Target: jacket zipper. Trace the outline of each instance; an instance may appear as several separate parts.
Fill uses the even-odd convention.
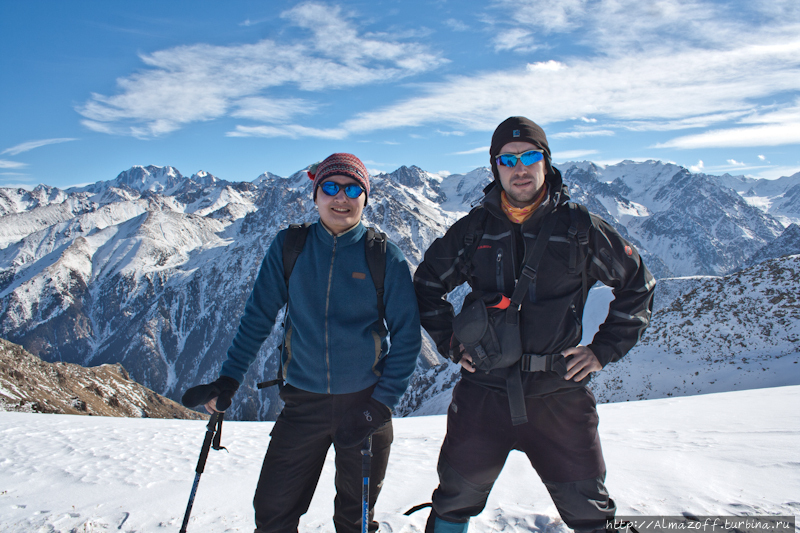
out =
[[[505,293],[504,281],[503,268],[503,248],[498,248],[496,259],[496,278],[497,290],[501,293]]]
[[[337,245],[337,239],[334,235],[333,240],[333,245],[331,261],[329,272],[328,284],[326,297],[325,318],[325,355],[326,365],[327,387],[327,393],[331,395],[331,374],[330,351],[329,311],[331,290],[332,286],[332,277]]]

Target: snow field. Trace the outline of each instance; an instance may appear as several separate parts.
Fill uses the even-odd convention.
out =
[[[607,483],[621,515],[705,515],[800,514],[800,463],[797,444],[800,437],[800,386],[785,387],[603,405],[599,406],[601,434],[609,472]],[[180,527],[194,477],[194,470],[205,433],[205,422],[109,418],[0,412],[0,532],[177,531]],[[211,533],[253,531],[252,499],[272,422],[225,422],[221,441],[231,452],[211,451],[199,487],[188,531]],[[383,533],[417,533],[423,531],[427,509],[405,518],[402,513],[414,505],[428,501],[437,483],[436,461],[445,430],[444,415],[395,419],[395,440],[386,481],[375,513]],[[486,510],[471,522],[470,533],[517,532],[568,533],[547,493],[523,454],[513,451],[491,495]],[[331,450],[309,513],[301,519],[301,532],[333,533],[333,455]]]

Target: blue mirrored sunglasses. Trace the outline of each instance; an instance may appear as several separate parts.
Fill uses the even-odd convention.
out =
[[[523,165],[528,166],[542,160],[544,156],[542,151],[536,150],[531,150],[518,154],[499,154],[496,158],[497,165],[502,165],[508,167],[515,167],[519,159]]]
[[[365,190],[360,185],[353,183],[348,184],[343,186],[333,181],[328,181],[321,184],[320,187],[325,194],[332,197],[337,195],[343,187],[345,194],[348,198],[355,199],[359,197]]]

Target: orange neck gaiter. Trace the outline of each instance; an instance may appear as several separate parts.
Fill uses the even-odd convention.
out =
[[[502,191],[501,196],[501,206],[503,211],[511,222],[518,224],[525,222],[542,203],[546,196],[547,191],[547,187],[543,186],[538,196],[533,202],[532,204],[522,208],[518,208],[511,205],[505,191]]]

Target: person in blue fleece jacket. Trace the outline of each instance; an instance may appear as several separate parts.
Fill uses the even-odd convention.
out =
[[[281,360],[283,409],[275,423],[254,498],[256,533],[297,532],[299,518],[307,512],[329,447],[333,443],[336,453],[336,491],[334,521],[337,533],[354,533],[361,530],[362,460],[360,444],[371,434],[373,455],[370,476],[369,531],[377,531],[373,510],[384,479],[392,438],[391,412],[406,389],[421,347],[420,319],[410,271],[401,250],[391,242],[387,243],[384,299],[387,336],[379,321],[376,291],[366,262],[365,243],[367,230],[360,220],[369,194],[369,174],[361,161],[352,154],[334,153],[309,171],[320,220],[310,226],[302,253],[298,256],[287,287],[284,279],[283,248],[287,230],[279,232],[265,256],[237,332],[216,382],[192,388],[185,394],[211,412],[224,412],[274,325],[278,312],[288,303]]]

